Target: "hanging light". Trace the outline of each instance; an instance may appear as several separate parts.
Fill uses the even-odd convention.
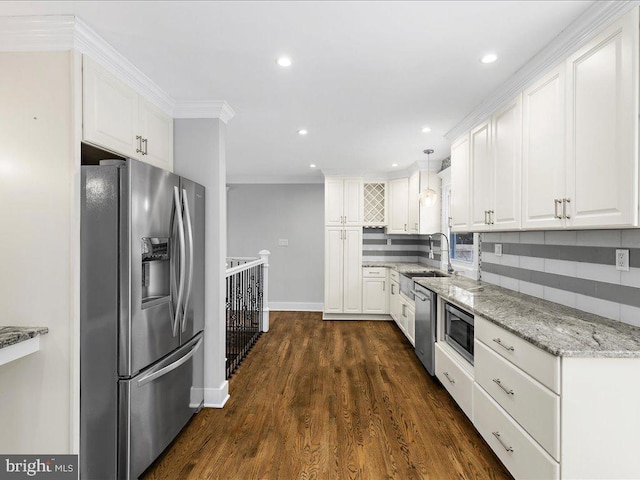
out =
[[[430,155],[435,151],[432,149],[427,149],[422,152],[427,154],[428,158],[427,171],[427,189],[421,192],[420,196],[420,200],[425,207],[430,207],[436,204],[438,195],[437,192],[430,188],[430,175],[429,171],[430,167]]]

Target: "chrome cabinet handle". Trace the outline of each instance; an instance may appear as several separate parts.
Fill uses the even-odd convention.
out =
[[[455,380],[454,380],[449,376],[448,372],[443,372],[443,375],[448,379],[450,383],[455,384]]]
[[[395,295],[394,288],[394,284],[391,284],[391,295]]]
[[[569,215],[567,215],[567,204],[570,203],[570,199],[566,198],[564,198],[562,199],[563,209],[563,214],[562,214],[565,219],[569,219],[572,217]]]
[[[189,275],[187,281],[186,293],[183,310],[181,331],[186,332],[186,324],[188,309],[188,305],[190,300],[191,294],[193,276],[194,256],[194,245],[192,224],[186,189],[183,189],[183,203],[186,229],[189,247]]]
[[[452,216],[449,216],[448,219],[448,225],[451,229],[452,225],[453,227],[452,222]]]
[[[383,282],[382,287],[383,285],[383,292],[386,291],[386,282]]]
[[[488,211],[489,215],[489,224],[493,225],[494,223],[494,213],[496,213],[492,210],[490,210]]]
[[[406,317],[406,313],[405,312],[406,308],[406,304],[403,304],[402,307],[402,314],[405,318]]]
[[[405,222],[404,227],[404,231],[407,231],[407,225]]]
[[[512,351],[513,352],[515,350],[513,346],[508,346],[502,343],[502,340],[499,338],[494,338],[493,341],[508,351]]]
[[[415,230],[418,231],[419,230],[418,223],[415,223]]]
[[[148,144],[148,139],[144,138],[142,139],[142,143],[144,147],[143,155],[148,155],[148,150],[147,152]]]
[[[513,453],[514,452],[513,448],[506,445],[502,440],[498,431],[494,431],[496,432],[492,432],[492,433],[507,452]]]
[[[514,395],[514,391],[510,389],[508,389],[504,386],[502,384],[500,380],[501,379],[495,378],[492,381],[498,385],[503,391],[509,395]]]
[[[490,211],[485,210],[484,213],[484,224],[489,224],[487,217],[488,217],[488,212]]]
[[[558,214],[558,205],[563,202],[559,199],[554,199],[554,218],[558,219],[562,219],[563,218],[562,216]]]
[[[139,135],[137,135],[136,138],[137,144],[136,153],[144,153],[142,149],[142,137]]]

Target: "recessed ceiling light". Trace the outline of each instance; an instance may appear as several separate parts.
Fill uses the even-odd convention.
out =
[[[498,57],[497,56],[496,54],[492,53],[484,55],[481,59],[480,58],[481,63],[486,64],[492,63],[496,61]]]
[[[302,129],[298,130],[299,135],[307,135],[308,131],[305,129]]]
[[[393,163],[392,166],[393,167],[398,167],[398,164],[397,163]]]
[[[424,127],[423,127],[421,131],[424,133],[427,133],[431,131],[431,128],[430,128],[426,126]]]
[[[290,58],[285,56],[284,56],[276,58],[276,62],[277,64],[282,67],[287,67],[291,66],[292,62]]]
[[[309,167],[312,168],[316,168],[316,165],[314,164],[310,164]]]

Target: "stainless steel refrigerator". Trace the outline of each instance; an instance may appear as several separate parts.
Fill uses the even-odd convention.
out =
[[[84,480],[136,479],[169,444],[203,403],[204,253],[204,187],[172,173],[135,160],[103,161],[97,166],[82,166],[81,243],[80,407],[80,477]]]

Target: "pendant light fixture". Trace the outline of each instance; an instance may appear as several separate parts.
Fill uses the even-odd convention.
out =
[[[427,149],[422,152],[427,155],[428,159],[427,168],[427,189],[420,193],[420,199],[424,207],[430,207],[436,204],[438,195],[437,192],[430,188],[430,155],[435,151],[432,149]]]

